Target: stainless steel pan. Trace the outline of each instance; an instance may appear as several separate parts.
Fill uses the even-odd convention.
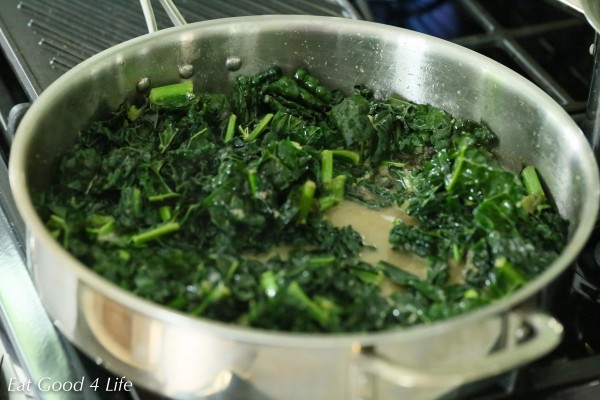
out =
[[[414,32],[367,22],[310,16],[263,16],[216,20],[172,28],[134,39],[98,54],[65,74],[43,93],[21,121],[12,150],[9,169],[14,198],[29,231],[29,251],[37,289],[48,312],[61,332],[85,353],[110,370],[152,390],[177,398],[200,398],[220,392],[219,398],[316,399],[378,399],[433,398],[461,384],[493,375],[541,356],[559,342],[562,328],[552,317],[528,308],[531,299],[566,269],[578,254],[595,222],[599,200],[598,166],[581,131],[561,107],[529,81],[493,61],[459,46]],[[248,329],[185,315],[135,297],[100,277],[67,253],[51,236],[36,213],[30,197],[49,183],[51,165],[57,154],[72,145],[80,128],[115,108],[126,98],[134,98],[148,88],[191,78],[200,91],[228,90],[237,74],[255,74],[275,63],[290,71],[304,64],[326,84],[349,89],[356,83],[364,83],[382,93],[394,92],[411,100],[441,107],[457,116],[484,121],[500,136],[499,158],[508,166],[516,169],[525,164],[537,165],[562,215],[571,221],[570,240],[560,257],[544,273],[512,295],[492,305],[440,323],[371,334],[301,335]]]

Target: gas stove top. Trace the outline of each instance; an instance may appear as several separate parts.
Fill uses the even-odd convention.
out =
[[[33,396],[43,399],[58,398],[161,399],[137,387],[125,391],[126,381],[121,381],[73,348],[54,328],[45,313],[32,285],[23,250],[25,231],[12,203],[8,185],[6,163],[15,126],[28,104],[58,77],[84,59],[115,44],[145,33],[145,24],[137,1],[121,0],[98,2],[91,0],[2,0],[0,7],[0,122],[0,152],[3,160],[0,165],[0,400],[17,399]],[[580,12],[579,0],[357,0],[350,2],[339,0],[256,1],[244,0],[213,1],[205,0],[178,0],[177,5],[189,22],[229,16],[274,13],[333,15],[368,19],[419,31],[446,39],[477,51],[506,65],[534,82],[554,98],[578,122],[584,127],[594,61],[589,48],[594,42],[594,32]],[[490,381],[466,386],[445,399],[577,399],[600,398],[600,317],[600,259],[600,228],[580,258],[579,265],[570,270],[539,298],[540,307],[547,309],[563,323],[566,330],[565,339],[559,348],[542,359]],[[38,382],[49,375],[57,382],[98,381],[101,390],[42,392],[34,384],[31,390],[9,390],[11,382]],[[156,8],[158,27],[170,26],[168,17]],[[115,384],[121,390],[107,391]],[[257,392],[252,398],[261,399]]]

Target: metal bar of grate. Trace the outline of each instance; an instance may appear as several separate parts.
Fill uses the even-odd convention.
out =
[[[508,53],[512,58],[526,73],[531,80],[548,93],[567,110],[571,112],[577,111],[586,106],[581,102],[577,102],[562,85],[555,80],[551,74],[541,65],[519,44],[518,39],[525,37],[534,37],[550,32],[555,32],[568,29],[581,24],[576,19],[567,19],[555,22],[541,23],[521,28],[509,29],[502,26],[485,8],[481,3],[474,0],[459,0],[462,5],[482,26],[486,31],[486,35],[475,35],[458,39],[457,43],[477,50],[482,45],[494,44]]]

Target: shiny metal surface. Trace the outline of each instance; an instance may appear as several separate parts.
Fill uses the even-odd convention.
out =
[[[237,376],[270,399],[320,399],[361,398],[370,399],[433,398],[451,388],[402,388],[364,372],[366,364],[360,360],[368,351],[405,370],[465,369],[470,363],[482,363],[497,346],[511,367],[549,350],[559,335],[550,317],[538,325],[538,354],[527,356],[508,344],[515,340],[507,321],[521,320],[521,314],[512,311],[557,277],[578,254],[595,222],[599,200],[598,170],[592,153],[580,129],[562,108],[538,88],[514,72],[482,56],[448,42],[401,29],[365,22],[310,16],[261,16],[209,21],[161,31],[115,46],[68,72],[41,95],[21,121],[10,162],[10,182],[16,202],[31,234],[30,250],[37,288],[46,308],[60,330],[84,352],[102,362],[110,370],[148,388],[173,397],[198,399],[221,391],[224,399]],[[116,108],[127,97],[136,97],[136,84],[143,77],[156,86],[180,81],[179,66],[193,65],[195,87],[205,91],[227,90],[238,74],[254,74],[276,63],[288,72],[304,64],[326,84],[349,89],[356,83],[367,84],[381,94],[393,92],[412,101],[430,103],[461,117],[484,121],[501,138],[497,156],[509,167],[517,169],[526,164],[536,165],[563,216],[571,221],[571,240],[560,257],[539,277],[509,297],[477,311],[436,324],[374,334],[300,335],[247,329],[184,315],[138,298],[105,281],[65,252],[48,232],[32,206],[31,195],[48,183],[51,164],[58,153],[72,144],[79,130],[90,121]],[[230,71],[225,64],[232,56],[241,59],[240,70]]]
[[[408,368],[389,362],[383,357],[362,353],[359,363],[359,367],[401,387],[439,388],[457,386],[466,382],[471,382],[502,373],[514,367],[516,363],[523,363],[531,361],[558,345],[562,336],[563,328],[556,320],[543,313],[532,312],[522,315],[518,313],[509,313],[507,321],[509,325],[507,337],[513,339],[500,351],[496,351],[484,358],[466,363],[459,363],[443,366],[435,365],[426,369]],[[517,343],[518,330],[523,328],[523,321],[533,332],[533,338]]]
[[[148,31],[150,33],[156,32],[158,30],[157,23],[151,2],[150,0],[140,0],[140,2],[144,16]]]
[[[14,365],[10,355],[7,351],[2,339],[4,339],[2,330],[0,330],[0,400],[26,400],[32,396],[31,391],[15,391],[15,382],[20,382],[24,380],[18,376],[19,371]]]
[[[174,26],[178,26],[185,25],[187,22],[172,2],[171,0],[159,0],[163,8]],[[158,30],[157,23],[150,0],[140,0],[140,2],[144,16],[145,21],[149,32],[150,33],[156,32]]]
[[[166,12],[171,22],[175,26],[179,26],[184,25],[187,23],[186,21],[177,8],[173,3],[172,0],[159,0],[162,6]]]
[[[583,12],[583,10],[582,1],[586,1],[584,0],[556,0],[575,10],[579,12]]]
[[[0,163],[0,196],[2,196],[3,211],[0,216],[0,326],[5,327],[8,336],[4,337],[8,342],[6,346],[16,351],[12,356],[32,382],[38,382],[51,371],[53,379],[64,381],[80,379],[84,371],[79,362],[79,357],[73,357],[74,349],[61,338],[42,307],[25,265],[24,254],[17,240],[22,233],[22,223],[13,210],[13,206],[8,185],[8,172],[4,163]],[[82,392],[47,392],[45,398],[61,400],[78,399],[83,396],[87,399],[98,399],[97,394],[87,388]],[[8,361],[0,369],[5,375],[20,380],[26,376],[9,374],[11,366]],[[12,393],[10,399],[20,399],[24,397],[17,393]],[[0,344],[0,358],[4,353],[1,342]],[[35,393],[35,388],[30,392]]]
[[[596,32],[600,33],[600,1],[594,0],[580,0],[581,2],[583,12],[588,21],[596,31]]]

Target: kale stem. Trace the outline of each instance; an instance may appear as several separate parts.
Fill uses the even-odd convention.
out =
[[[88,232],[96,234],[97,236],[101,236],[106,235],[114,231],[115,220],[114,217],[105,215],[93,214],[90,218],[91,227],[88,227],[87,230]]]
[[[178,197],[181,195],[175,192],[168,192],[163,194],[155,195],[148,196],[148,200],[151,202],[158,202],[169,199]]]
[[[240,265],[240,261],[236,260],[231,263],[229,268],[227,274],[224,279],[225,282],[229,282],[232,279],[235,274],[235,273]]]
[[[233,138],[235,131],[237,121],[237,117],[234,113],[230,114],[226,130],[225,138],[224,139],[224,143],[228,143]]]
[[[238,125],[237,128],[238,131],[244,140],[248,140],[249,132],[248,127],[244,128],[240,125]]]
[[[138,187],[134,187],[132,193],[132,207],[135,215],[139,215],[141,210],[141,191]]]
[[[336,149],[332,150],[333,155],[347,159],[353,163],[354,165],[358,164],[360,160],[360,156],[357,152],[349,150],[341,149]]]
[[[344,198],[345,191],[345,187],[346,175],[337,175],[332,181],[330,188],[331,194],[319,198],[319,207],[321,212],[325,211],[330,208],[340,203]]]
[[[189,148],[192,142],[195,138],[200,136],[206,132],[207,132],[207,128],[203,128],[203,129],[199,131],[191,137],[190,138],[187,143],[186,148],[190,149]]]
[[[131,257],[131,255],[128,251],[123,249],[119,249],[117,253],[120,260],[127,261],[129,261]]]
[[[305,293],[297,282],[293,281],[287,288],[286,293],[293,299],[297,302],[299,306],[307,310],[310,315],[317,321],[322,325],[326,325],[330,319],[327,311],[323,309],[316,303]]]
[[[131,237],[132,242],[136,245],[139,245],[149,241],[157,239],[166,234],[174,232],[180,230],[180,224],[175,222],[169,222],[146,231],[136,234]]]
[[[340,201],[344,200],[345,190],[345,184],[347,177],[346,175],[339,175],[334,178],[333,179],[332,183],[331,188],[332,195]]]
[[[462,256],[462,252],[458,245],[457,244],[453,244],[452,247],[452,251],[454,260],[458,262],[459,261],[461,260]]]
[[[131,105],[128,110],[127,112],[127,116],[130,121],[134,122],[142,113],[143,112],[134,105]]]
[[[308,260],[308,264],[312,266],[318,267],[319,266],[325,266],[331,264],[336,261],[335,260],[335,256],[322,256],[318,257],[312,257]]]
[[[163,206],[159,208],[159,212],[161,217],[161,219],[163,222],[167,222],[172,219],[171,207],[169,206]]]
[[[384,161],[381,163],[385,166],[390,167],[390,166],[398,168],[403,168],[405,167],[405,163],[393,161]]]
[[[514,266],[504,257],[499,257],[495,262],[495,266],[502,274],[505,280],[505,282],[508,286],[507,289],[511,291],[518,288],[527,282],[527,280],[519,270]]]
[[[328,195],[320,198],[319,199],[319,208],[321,212],[323,212],[336,205],[339,203],[338,199],[333,195]]]
[[[536,170],[534,166],[531,165],[524,168],[521,173],[526,189],[528,194],[538,196],[542,198],[545,197],[545,194],[538,176]]]
[[[161,106],[170,106],[175,107],[185,105],[193,96],[193,81],[186,81],[180,83],[152,88],[149,95],[149,100],[151,104]]]
[[[70,230],[66,220],[52,213],[48,222],[48,226],[51,228],[56,228],[53,234],[57,240],[62,231],[63,234],[63,246],[67,248],[69,243],[70,234]]]
[[[272,270],[268,270],[261,274],[260,279],[260,283],[265,293],[268,297],[272,297],[276,296],[279,290],[279,286],[277,282],[277,278],[275,274]]]
[[[255,197],[257,192],[256,173],[256,169],[252,169],[248,170],[248,178],[249,184],[251,191],[253,197]]]
[[[231,293],[230,289],[226,286],[225,286],[223,282],[219,282],[216,287],[215,287],[206,295],[201,304],[189,313],[196,316],[202,315],[208,306],[213,303],[218,301],[223,298],[227,296]]]
[[[321,153],[321,179],[322,183],[325,188],[329,188],[332,181],[333,175],[333,154],[331,150],[323,150]]]
[[[453,188],[459,181],[460,176],[463,170],[463,166],[465,162],[465,154],[467,149],[466,145],[460,149],[460,152],[456,159],[453,171],[451,177],[450,182],[446,184],[446,191],[452,191]]]
[[[49,219],[49,224],[51,224],[58,225],[62,227],[66,226],[66,223],[64,219],[54,214],[52,214]]]
[[[316,188],[316,184],[311,180],[307,180],[302,187],[300,200],[298,206],[298,222],[302,224],[306,223],[307,218],[311,208],[314,195]]]
[[[272,118],[273,118],[273,114],[271,113],[267,113],[260,122],[250,133],[247,138],[247,141],[252,141],[256,139],[265,129],[269,124]]]

